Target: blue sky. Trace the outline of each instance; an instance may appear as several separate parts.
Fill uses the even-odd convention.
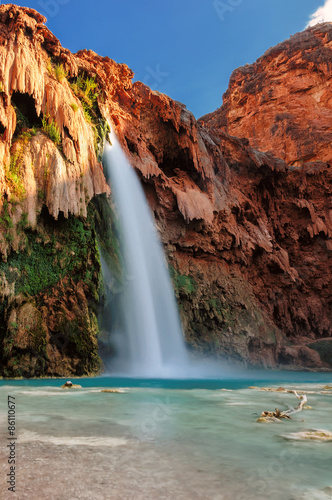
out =
[[[97,2],[81,0],[27,0],[16,4],[34,8],[48,17],[47,26],[60,40],[63,46],[74,52],[84,48],[91,49],[100,54],[126,64],[134,70],[135,78],[183,103],[198,117],[214,110],[222,104],[222,95],[227,88],[231,72],[239,66],[253,62],[269,48],[304,28],[312,14],[328,0],[163,0],[101,0]]]

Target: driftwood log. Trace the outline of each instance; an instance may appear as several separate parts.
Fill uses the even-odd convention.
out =
[[[290,419],[292,414],[302,411],[303,407],[307,402],[307,397],[305,394],[299,395],[294,389],[292,392],[300,401],[296,408],[291,408],[285,411],[280,411],[277,407],[274,412],[267,411],[263,411],[258,421],[269,421],[280,422],[282,418]]]

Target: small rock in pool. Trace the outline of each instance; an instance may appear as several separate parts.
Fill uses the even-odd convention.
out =
[[[74,384],[70,381],[68,381],[60,387],[63,389],[69,389],[82,388],[82,386],[77,384]]]
[[[260,422],[269,422],[266,417],[260,417],[255,421]]]
[[[104,389],[100,391],[103,393],[122,393],[125,392],[117,389],[116,389]]]
[[[255,420],[259,423],[281,423],[281,422],[278,418],[267,416],[262,416]]]

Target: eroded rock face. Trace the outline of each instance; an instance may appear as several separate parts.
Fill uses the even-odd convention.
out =
[[[228,89],[223,98],[223,105],[216,111],[201,118],[201,120],[209,130],[213,128],[222,129],[234,136],[248,138],[252,147],[265,151],[271,151],[275,156],[284,160],[290,165],[301,166],[304,162],[315,161],[332,162],[332,133],[330,124],[332,116],[332,82],[331,78],[332,60],[332,23],[323,23],[315,26],[293,36],[288,40],[270,49],[253,64],[239,68],[232,73]]]
[[[311,358],[300,349],[293,358],[283,356],[283,346],[289,343],[296,345],[312,343],[310,339],[332,336],[331,296],[331,168],[325,162],[308,162],[300,169],[287,165],[284,161],[251,148],[247,139],[237,139],[216,128],[209,130],[197,124],[190,113],[181,105],[136,83],[131,90],[132,99],[121,106],[129,113],[125,121],[120,120],[117,130],[131,162],[139,171],[171,264],[176,269],[175,282],[179,283],[179,299],[182,306],[182,319],[190,344],[263,366],[274,366],[280,363],[309,367],[329,366],[320,362],[315,351],[310,348]],[[138,115],[130,114],[136,101],[141,102]]]
[[[21,8],[8,4],[0,7],[0,125],[2,129],[2,135],[0,139],[0,191],[10,199],[15,193],[13,188],[8,181],[15,153],[12,148],[18,119],[17,109],[24,112],[24,119],[29,122],[28,129],[35,125],[39,130],[43,116],[59,130],[61,145],[61,152],[55,147],[53,142],[43,130],[31,141],[22,140],[19,162],[20,177],[26,189],[26,201],[22,206],[28,214],[28,220],[34,226],[36,222],[36,207],[40,208],[38,192],[45,192],[45,201],[51,215],[57,219],[59,212],[86,216],[88,202],[94,195],[108,190],[103,174],[101,165],[97,159],[94,146],[94,133],[86,118],[80,101],[72,91],[68,79],[77,77],[81,70],[75,57],[67,50],[62,48],[59,42],[45,26],[45,18],[32,9]],[[69,78],[63,77],[58,69],[61,65]],[[75,182],[80,188],[75,190]]]
[[[312,338],[330,337],[332,333],[332,314],[330,298],[332,293],[331,271],[332,221],[332,173],[329,164],[322,161],[306,162],[299,169],[276,157],[279,152],[263,153],[251,147],[247,139],[238,139],[224,132],[220,123],[206,121],[198,123],[182,105],[136,82],[132,87],[126,86],[126,95],[118,94],[113,98],[122,110],[114,121],[121,140],[131,162],[139,171],[171,264],[175,269],[175,283],[180,284],[178,292],[187,337],[193,345],[224,353],[263,366],[287,364],[310,368],[328,366],[309,345]],[[294,356],[285,356],[284,345],[294,345]],[[311,38],[313,33],[310,29],[301,38]],[[317,141],[318,151],[324,139]],[[242,311],[249,311],[252,321]]]
[[[112,228],[106,222],[110,216],[105,196],[95,200],[96,223],[85,210],[92,195],[109,191],[98,160],[95,140],[96,122],[89,121],[82,102],[73,92],[73,84],[81,75],[97,82],[98,95],[91,105],[92,115],[110,123],[141,180],[168,258],[187,341],[192,349],[235,359],[243,363],[264,367],[287,365],[313,369],[330,367],[326,357],[322,360],[315,348],[318,339],[332,337],[331,284],[332,218],[331,195],[331,167],[323,161],[306,162],[299,168],[287,164],[283,155],[264,153],[252,148],[247,139],[239,139],[224,132],[219,111],[199,124],[184,105],[138,82],[132,83],[133,72],[126,66],[99,56],[91,51],[81,51],[74,55],[64,49],[43,24],[44,19],[32,10],[5,5],[1,7],[3,42],[0,53],[10,52],[9,63],[3,54],[2,60],[4,88],[0,120],[4,128],[0,150],[8,162],[19,149],[19,163],[25,194],[17,205],[10,202],[15,186],[6,169],[0,172],[0,185],[7,203],[3,208],[1,251],[11,264],[0,269],[0,288],[7,324],[12,313],[17,318],[25,317],[15,295],[22,276],[20,267],[9,248],[24,250],[26,230],[22,231],[23,213],[31,247],[32,227],[46,258],[57,265],[57,276],[47,275],[45,288],[35,288],[28,301],[39,329],[43,331],[43,364],[34,368],[34,373],[70,375],[97,371],[95,310],[98,297],[92,291],[98,288],[98,251],[95,244],[96,230],[104,235],[103,249],[113,255],[114,273],[118,273]],[[42,117],[45,107],[58,126],[61,136],[61,149],[37,125],[37,132],[30,137],[15,137],[17,113],[12,105],[18,90],[30,96],[37,119]],[[79,239],[71,256],[66,250],[61,225],[71,213],[80,217],[79,235],[86,241],[87,255],[81,260]],[[24,365],[29,366],[29,342],[18,327],[16,348],[28,358]],[[59,80],[48,66],[50,56],[68,72]],[[60,258],[56,259],[57,247],[51,236],[53,224],[60,240]],[[59,334],[65,339],[66,349],[56,344]],[[16,56],[22,46],[26,50],[23,59]],[[16,75],[21,63],[24,77]],[[8,336],[2,329],[1,335],[7,342]],[[13,368],[7,355],[7,369]],[[304,38],[313,36],[314,28]]]

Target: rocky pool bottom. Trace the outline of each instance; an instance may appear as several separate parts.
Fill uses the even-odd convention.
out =
[[[257,379],[193,380],[182,381],[119,379],[107,377],[73,380],[81,389],[61,390],[62,380],[0,380],[0,422],[1,426],[0,471],[0,498],[67,500],[84,499],[154,500],[158,499],[187,500],[203,499],[214,500],[252,500],[268,498],[272,500],[332,500],[332,389],[332,376],[328,374],[274,374],[266,377],[262,374]],[[16,397],[16,493],[7,491],[6,476],[9,468],[8,461],[7,396]],[[257,423],[257,418],[263,410],[285,409],[298,403],[291,388],[306,392],[311,409],[307,409],[280,423]],[[100,392],[108,388],[121,388],[121,392]],[[285,391],[261,390],[283,386]],[[307,432],[313,430],[324,430],[326,435]]]

